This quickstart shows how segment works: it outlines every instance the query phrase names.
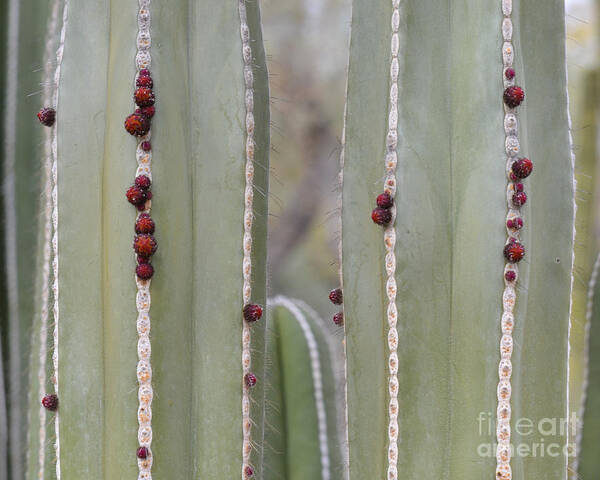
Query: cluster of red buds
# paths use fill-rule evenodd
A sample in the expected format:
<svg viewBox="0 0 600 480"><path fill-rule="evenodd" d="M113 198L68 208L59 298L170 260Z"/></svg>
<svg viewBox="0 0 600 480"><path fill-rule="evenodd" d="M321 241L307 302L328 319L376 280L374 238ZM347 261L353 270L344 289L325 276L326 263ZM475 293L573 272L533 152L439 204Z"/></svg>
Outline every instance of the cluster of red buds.
<svg viewBox="0 0 600 480"><path fill-rule="evenodd" d="M383 193L378 195L376 201L377 206L372 212L371 217L374 223L384 226L390 223L392 216L391 208L393 205L393 199L391 195L387 193Z"/></svg>
<svg viewBox="0 0 600 480"><path fill-rule="evenodd" d="M329 293L329 300L335 305L343 305L343 293L340 288L336 288ZM344 323L344 317L343 310L334 314L333 319L334 324L341 327Z"/></svg>
<svg viewBox="0 0 600 480"><path fill-rule="evenodd" d="M129 115L125 120L124 125L128 133L135 136L144 136L149 132L151 125L151 121L155 113L155 96L153 90L153 81L149 69L141 69L136 82L136 89L134 93L134 101L138 107L133 114Z"/></svg>
<svg viewBox="0 0 600 480"><path fill-rule="evenodd" d="M512 189L513 193L511 198L512 206L516 209L520 209L527 201L527 196L524 190L524 185L520 182L529 176L533 170L533 164L531 160L523 157L515 160L510 167L509 174L509 178L512 183ZM511 236L504 248L503 253L506 260L510 263L517 263L522 260L525 254L525 249L515 236ZM512 109L517 107L523 102L525 95L523 89L518 86L510 86L504 90L503 99L507 107ZM523 227L523 221L522 217L519 216L507 219L506 226L514 234ZM510 80L514 79L515 73L514 68L507 68L504 73L506 78ZM505 273L506 280L510 282L516 280L516 275L514 271L510 270Z"/></svg>

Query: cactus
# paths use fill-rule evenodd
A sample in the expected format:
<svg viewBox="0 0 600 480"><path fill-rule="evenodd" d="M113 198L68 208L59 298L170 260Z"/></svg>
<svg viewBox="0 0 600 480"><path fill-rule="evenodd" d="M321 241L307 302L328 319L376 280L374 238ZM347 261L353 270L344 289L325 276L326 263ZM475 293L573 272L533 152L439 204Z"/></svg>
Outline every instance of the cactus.
<svg viewBox="0 0 600 480"><path fill-rule="evenodd" d="M495 475L496 451L478 452L479 445L495 443L494 417L496 412L503 277L502 251L506 237L506 181L502 94L502 2L425 2L400 2L398 18L399 46L397 180L395 234L398 340L398 475L402 478L490 478ZM517 283L512 380L512 419L567 418L567 346L573 248L573 178L567 109L563 2L515 2L513 11L515 70L527 97L519 112L521 151L539 165L527 184L531 198L523 208L525 225L520 236L528 251ZM353 2L343 174L342 251L347 347L350 478L387 478L388 472L388 296L383 233L368 216L383 188L384 164L388 135L388 114L393 2ZM544 459L514 455L512 462L514 478L566 478L566 459L561 455ZM514 430L512 441L516 445L534 440ZM545 436L544 441L564 445L564 436Z"/></svg>
<svg viewBox="0 0 600 480"><path fill-rule="evenodd" d="M158 477L243 476L243 414L242 317L244 277L251 281L251 302L264 305L269 136L267 71L261 37L258 4L249 2L184 2L174 5L151 4L152 71L157 101L152 130L154 217L160 246L153 263L157 273L152 280L152 320L153 412L152 473ZM138 26L138 1L113 7L107 2L49 2L60 11L57 33L64 32L64 53L43 81L58 97L56 125L49 130L57 141L58 215L58 309L58 362L60 473L63 478L133 478L137 473L136 317L135 263L131 248L135 212L123 196L135 173L136 141L123 130L123 119L131 112ZM38 444L40 394L50 385L36 386L39 364L40 315L36 314L32 338L30 426L27 478L37 478L42 457L46 478L53 476L55 435L49 411L46 417L46 444ZM249 464L259 479L262 475L263 320L251 326L253 372L259 380L250 395L251 442ZM42 128L33 117L40 105L30 109L19 134ZM248 192L246 155L255 169ZM52 315L45 333L52 351ZM43 166L47 158L40 151L31 161ZM251 227L252 246L243 236L245 224ZM49 356L45 372L49 381L54 372ZM253 192L252 212L243 212ZM50 19L49 11L39 10L40 19ZM252 272L248 269L244 255L251 255ZM35 302L30 303L41 304L42 294L38 291ZM38 285L44 269L38 264ZM52 79L60 64L58 83ZM27 8L22 15L34 15Z"/></svg>
<svg viewBox="0 0 600 480"><path fill-rule="evenodd" d="M267 408L265 422L265 479L285 478L289 480L314 479L331 480L347 478L347 466L345 438L345 408L344 373L341 365L343 358L339 337L325 323L314 310L303 302L280 296L269 301L271 311L268 327L267 353L268 363Z"/></svg>
<svg viewBox="0 0 600 480"><path fill-rule="evenodd" d="M495 419L499 398L512 397L512 427L520 420L567 419L582 391L581 370L569 377L569 340L577 368L583 341L575 325L583 308L581 288L571 294L576 268L589 268L585 248L574 252L574 184L565 71L564 4L557 0L476 2L472 0L353 2L342 172L341 279L344 307L328 328L306 303L276 296L266 319L266 251L269 133L269 94L258 1L127 2L52 0L39 9L33 0L10 0L6 11L9 43L6 51L3 174L4 282L0 305L8 305L0 325L9 335L0 348L0 416L0 459L0 478L236 478L248 479L483 478L566 478L568 470L563 444L574 441L572 432L530 435L516 428L508 436L515 445L540 442L559 446L560 454L541 457L513 452L510 471L500 449L497 463ZM39 48L23 47L21 38L38 31ZM157 254L149 218L139 216L127 200L156 221ZM19 406L28 396L27 442ZM57 109L40 113L41 127L31 113L42 106ZM21 99L41 82L43 95ZM148 341L150 293L152 366ZM588 214L580 208L583 236ZM140 111L132 113L132 91L135 95ZM518 106L518 138L512 115ZM20 374L28 360L29 379ZM135 222L139 233L132 253Z"/></svg>

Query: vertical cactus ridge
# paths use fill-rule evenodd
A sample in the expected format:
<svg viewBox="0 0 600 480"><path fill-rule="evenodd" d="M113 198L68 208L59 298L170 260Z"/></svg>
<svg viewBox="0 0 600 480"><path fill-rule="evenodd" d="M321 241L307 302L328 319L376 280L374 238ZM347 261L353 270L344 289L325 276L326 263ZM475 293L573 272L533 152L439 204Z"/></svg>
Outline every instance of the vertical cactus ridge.
<svg viewBox="0 0 600 480"><path fill-rule="evenodd" d="M38 326L32 334L37 335L37 339L32 338L32 346L37 345L38 349L31 348L31 355L37 355L37 360L29 362L32 367L38 362L37 375L38 388L33 388L33 372L31 372L32 384L29 392L36 392L35 401L38 407L38 414L37 445L37 449L28 448L27 479L37 471L37 478L44 479L47 461L46 457L47 423L47 409L41 404L41 397L45 394L48 381L48 342L50 311L51 276L53 245L53 205L55 196L54 187L53 170L56 166L53 156L53 142L55 134L55 129L45 128L44 133L44 148L41 161L43 168L43 185L41 205L42 219L40 281L36 294L36 302L40 305L38 322L33 323ZM55 96L58 86L55 82L55 62L57 45L56 38L61 29L60 0L54 0L51 5L45 40L46 46L44 54L44 87L42 101L45 106L54 105ZM32 424L29 433L34 434ZM37 461L37 470L33 465L35 461ZM31 425L32 420L31 415L28 421Z"/></svg>
<svg viewBox="0 0 600 480"><path fill-rule="evenodd" d="M515 111L515 104L509 94L513 89L520 88L515 86L515 71L513 67L515 54L513 43L513 24L512 20L513 6L512 0L502 0L501 5L503 17L501 29L502 37L502 58L503 62L502 75L504 91L504 128L506 159L506 167L509 179L507 186L507 203L508 211L506 217L507 240L504 249L506 261L503 273L505 286L503 290L502 299L503 310L500 321L502 334L500 345L500 360L498 370L499 379L497 388L498 404L496 412L496 437L497 442L496 453L496 479L501 480L512 480L511 459L511 398L512 394L511 377L513 368L511 359L514 346L513 333L515 321L513 313L517 295L515 287L518 280L518 262L522 259L524 250L519 241L522 222L520 208L524 202L515 200L516 196L523 192L521 181L530 174L530 170L522 172L517 168L521 160L516 159L521 150L518 134L518 121Z"/></svg>
<svg viewBox="0 0 600 480"><path fill-rule="evenodd" d="M137 410L138 426L137 438L139 445L137 451L138 477L147 480L151 480L154 457L152 450L153 431L152 426L152 402L154 395L152 382L151 345L150 337L151 323L150 309L151 303L151 294L150 290L152 274L146 275L140 272L144 265L150 265L148 256L142 262L138 259L135 278L136 286L136 296L137 318L136 322L138 337L137 347L138 361L136 369L138 384L138 406ZM137 87L141 77L150 78L149 71L152 63L151 50L151 0L139 0L139 6L137 18L138 22L136 41L137 50L135 57L136 74L134 83ZM135 173L136 183L138 178L149 179L152 183L152 151L148 146L152 135L149 127L145 134L137 137L136 158L137 168ZM137 206L136 227L142 215L150 215L152 200L147 197L149 191L145 187L142 191L143 202ZM137 100L137 89L134 98L134 105ZM149 123L151 119L144 119ZM134 242L138 242L139 236Z"/></svg>
<svg viewBox="0 0 600 480"><path fill-rule="evenodd" d="M398 375L398 356L397 352L399 337L397 328L398 314L396 302L397 287L396 282L396 258L395 254L396 240L395 222L396 218L396 206L392 204L391 208L392 220L385 228L384 234L385 258L385 264L387 276L386 288L388 301L386 313L386 319L388 327L388 384L387 389L389 393L388 414L388 431L389 443L387 453L388 462L387 473L388 480L396 480L398 476L398 412L399 408L398 399L399 382ZM399 48L400 0L392 0L391 29L392 33L391 38L390 85L388 113L388 128L386 142L387 149L385 159L386 176L384 182L384 192L394 199L396 192L396 179L398 132L398 106Z"/></svg>
<svg viewBox="0 0 600 480"><path fill-rule="evenodd" d="M502 36L498 34L504 19L499 3L407 1L400 2L397 176L396 209L396 271L398 318L399 440L397 471L408 478L490 478L496 471L495 430L499 358L502 278L507 209L506 186L506 146L503 128ZM519 301L515 306L516 325L513 332L512 407L512 419L566 418L566 399L568 322L573 238L573 170L569 143L564 56L564 6L562 2L514 2L513 19L514 68L525 92L527 109L520 112L520 147L539 163L528 184L534 194L521 209L528 224L520 234L528 257L519 266ZM342 218L344 309L347 336L350 479L386 478L388 463L388 361L386 313L388 304L385 247L368 214L381 187L382 167L375 159L384 157L390 82L389 69L392 4L354 1L347 105ZM565 478L567 460L561 452L557 457L512 456L512 477ZM513 431L513 443L529 445L540 438ZM565 442L559 434L544 436L545 445Z"/></svg>
<svg viewBox="0 0 600 480"><path fill-rule="evenodd" d="M52 155L52 224L53 228L52 247L52 266L53 318L52 351L52 380L55 395L60 399L59 390L59 327L60 323L59 286L59 226L58 163L58 141L57 124L52 129L51 151ZM54 73L54 87L52 95L52 106L57 110L59 106L59 87L61 76L61 70L64 52L65 40L68 16L68 0L66 0L63 7L61 33L56 55L56 65ZM56 410L54 421L55 434L56 474L57 480L61 479L61 455L60 432L60 413Z"/></svg>
<svg viewBox="0 0 600 480"><path fill-rule="evenodd" d="M248 24L246 5L246 0L239 0L240 33L242 45L242 55L244 66L245 108L246 113L245 120L246 137L245 174L246 178L244 198L243 229L242 247L243 251L242 274L243 279L242 290L242 308L245 314L252 298L252 287L251 283L252 267L252 240L254 185L254 155L255 151L254 130L254 74L252 66L253 58L250 42L250 30ZM256 467L251 464L250 457L252 450L252 429L253 421L251 417L249 386L244 384L245 378L251 374L252 360L251 352L252 348L251 327L247 317L242 322L242 419L242 429L243 433L242 452L241 479L245 480L254 477L254 471Z"/></svg>

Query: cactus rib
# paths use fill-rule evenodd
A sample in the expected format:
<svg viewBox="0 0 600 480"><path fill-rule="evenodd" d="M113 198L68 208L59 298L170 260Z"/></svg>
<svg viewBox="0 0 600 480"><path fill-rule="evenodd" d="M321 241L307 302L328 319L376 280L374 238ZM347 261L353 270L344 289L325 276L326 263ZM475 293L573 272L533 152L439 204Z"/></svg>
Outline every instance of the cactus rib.
<svg viewBox="0 0 600 480"><path fill-rule="evenodd" d="M388 470L387 479L396 480L398 476L397 466L398 460L398 392L399 388L398 375L398 336L397 323L398 315L396 303L397 286L395 277L396 271L396 259L395 255L396 235L395 227L396 207L391 205L392 219L386 227L384 232L385 262L387 277L386 287L388 302L386 313L388 328L388 345L389 349L388 364L389 371L388 386L389 395L388 414L388 435L389 439L388 454ZM398 102L399 50L399 23L400 19L399 0L392 0L393 8L391 22L392 27L391 44L391 57L390 68L391 84L389 93L387 147L385 162L386 172L384 187L384 191L394 198L396 191L396 178L398 131Z"/></svg>
<svg viewBox="0 0 600 480"><path fill-rule="evenodd" d="M151 301L151 295L150 291L151 279L141 279L136 273L136 294L138 345L137 349L138 359L136 370L138 382L138 430L137 437L139 445L137 459L139 477L151 480L154 455L151 448L153 435L152 426L152 402L154 393L152 385L151 344L149 336L151 327L150 309ZM143 0L139 2L138 16L137 49L135 58L136 72L135 76L136 81L140 74L140 70L150 68L151 62L151 54L150 50L151 42L150 23L151 25L150 8L151 0ZM141 144L150 140L151 134L150 129L146 134L137 138L136 159L138 164L135 176L145 175L152 180L151 162L152 158L152 151L144 151ZM152 201L147 201L143 212L150 213ZM144 449L144 453L140 456L140 449ZM142 212L138 210L137 219Z"/></svg>
<svg viewBox="0 0 600 480"><path fill-rule="evenodd" d="M252 65L252 50L250 44L250 32L247 20L247 13L245 0L239 0L240 31L242 43L243 72L245 87L245 99L246 117L245 121L246 133L246 154L245 163L246 181L244 198L243 235L242 241L243 253L242 271L243 281L242 288L243 306L248 305L251 299L252 289L251 283L252 253L253 200L254 190L254 115L253 111L254 101L254 83ZM252 448L252 444L249 388L244 387L244 377L251 372L251 335L249 322L243 321L242 336L242 427L243 434L241 480L254 476L254 470L250 462L250 455Z"/></svg>
<svg viewBox="0 0 600 480"><path fill-rule="evenodd" d="M53 165L53 153L52 146L54 130L50 129L44 129L44 161L43 218L44 224L43 229L42 258L40 311L39 336L39 360L37 378L38 378L40 395L45 392L47 379L48 334L50 290L50 275L52 256L52 246L53 226L52 222L53 200L52 194L54 185L52 173ZM48 24L46 38L46 48L44 56L44 86L43 105L51 105L58 87L54 82L54 73L52 58L55 54L52 48L56 45L53 41L58 32L59 24L60 0L53 0ZM46 458L46 445L47 429L46 420L47 410L41 403L39 407L38 456L38 478L43 479L45 474ZM32 355L36 353L32 349Z"/></svg>
<svg viewBox="0 0 600 480"><path fill-rule="evenodd" d="M53 380L55 393L60 399L59 392L59 320L60 316L59 309L59 245L58 218L59 214L58 193L58 137L56 123L52 130L52 174L53 180L52 203L52 218L54 235L52 241L53 293L54 297L53 314L54 325L53 336L53 352L52 356L53 366ZM59 90L59 85L64 48L68 14L68 1L65 1L63 12L60 40L56 55L56 67L54 75L54 89L52 101L54 108L58 110ZM60 446L60 414L56 410L55 417L55 430L56 474L57 480L61 479Z"/></svg>

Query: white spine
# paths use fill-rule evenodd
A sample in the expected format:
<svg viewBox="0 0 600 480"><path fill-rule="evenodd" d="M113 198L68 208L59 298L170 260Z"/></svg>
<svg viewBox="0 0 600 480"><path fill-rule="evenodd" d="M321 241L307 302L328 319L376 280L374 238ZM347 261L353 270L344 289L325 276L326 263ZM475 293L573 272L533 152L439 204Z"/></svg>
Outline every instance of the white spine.
<svg viewBox="0 0 600 480"><path fill-rule="evenodd" d="M58 163L57 126L55 125L52 130L52 175L53 179L52 202L53 207L52 212L53 234L52 243L53 289L54 299L53 311L54 317L53 344L53 356L52 354L54 372L53 379L55 393L59 398L59 280L59 242L58 221L59 215L58 192ZM68 15L68 1L65 1L63 13L63 20L59 45L56 55L56 68L54 78L53 106L58 112L59 88L59 83L63 56ZM56 457L56 472L57 480L61 479L59 419L60 415L58 410L55 416L55 427L56 441L55 445Z"/></svg>
<svg viewBox="0 0 600 480"><path fill-rule="evenodd" d="M396 259L395 255L396 235L395 229L396 209L394 204L391 209L392 219L385 229L384 234L384 244L386 252L385 261L387 276L386 289L388 300L386 316L388 327L388 391L389 395L388 414L388 457L387 480L397 480L398 476L397 464L398 460L398 392L399 388L398 371L398 353L397 309L396 300L397 288L395 276L396 270ZM396 193L396 177L398 130L398 103L399 49L400 0L392 0L393 10L391 20L392 35L391 40L390 85L388 113L388 129L386 141L387 148L385 162L386 174L384 184L384 191L394 198Z"/></svg>
<svg viewBox="0 0 600 480"><path fill-rule="evenodd" d="M150 315L151 297L150 290L151 280L141 280L135 275L137 291L136 295L138 344L137 343L138 361L136 370L138 382L138 442L140 446L148 448L148 455L145 459L138 458L138 480L152 480L153 453L151 447L153 435L152 424L152 402L153 398L150 336L151 322ZM150 31L151 23L150 10L151 0L139 0L137 46L137 51L135 59L136 73L134 82L136 81L141 69L149 69L151 65L151 36ZM151 140L151 131L144 136L139 137L136 152L137 169L136 176L145 175L152 179L151 163L152 159L152 152L143 150L141 146L143 142ZM151 201L147 201L143 212L137 214L150 213Z"/></svg>

